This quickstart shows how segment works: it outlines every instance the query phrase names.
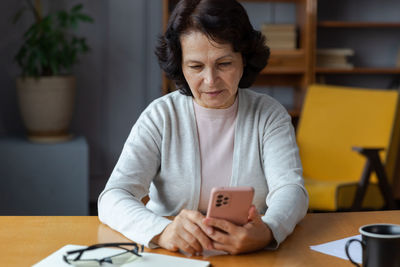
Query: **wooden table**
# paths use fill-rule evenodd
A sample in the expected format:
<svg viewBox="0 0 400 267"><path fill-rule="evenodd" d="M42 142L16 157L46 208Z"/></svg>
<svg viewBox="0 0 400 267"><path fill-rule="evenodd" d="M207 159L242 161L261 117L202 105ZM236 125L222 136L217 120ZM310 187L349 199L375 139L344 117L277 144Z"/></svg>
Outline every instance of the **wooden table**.
<svg viewBox="0 0 400 267"><path fill-rule="evenodd" d="M215 267L226 266L233 267L238 266L252 267L257 266L322 266L326 267L333 266L352 266L349 261L312 251L309 246L327 242L358 234L358 228L365 224L386 222L400 224L400 211L329 213L309 213L295 229L294 233L283 242L277 251L265 251L235 256L218 256L207 258ZM2 216L0 220L0 266L29 266L36 263L67 244L86 245L105 242L125 242L129 240L99 222L97 216L69 217L24 217ZM177 256L182 254L169 252L163 249L147 250L148 251ZM199 259L203 257L193 257Z"/></svg>

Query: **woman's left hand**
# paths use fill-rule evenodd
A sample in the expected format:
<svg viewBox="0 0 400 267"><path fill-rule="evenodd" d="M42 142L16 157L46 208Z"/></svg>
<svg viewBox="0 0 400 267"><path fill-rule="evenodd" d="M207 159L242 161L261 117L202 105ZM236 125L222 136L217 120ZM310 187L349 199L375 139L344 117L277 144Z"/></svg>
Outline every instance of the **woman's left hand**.
<svg viewBox="0 0 400 267"><path fill-rule="evenodd" d="M215 249L225 251L231 254L238 254L258 250L263 248L269 244L273 238L272 233L268 226L261 220L261 217L254 206L251 206L249 213L249 222L243 226L239 226L222 219L206 218L202 221L206 225L215 228L211 233L207 233L210 238L214 241L213 246Z"/></svg>

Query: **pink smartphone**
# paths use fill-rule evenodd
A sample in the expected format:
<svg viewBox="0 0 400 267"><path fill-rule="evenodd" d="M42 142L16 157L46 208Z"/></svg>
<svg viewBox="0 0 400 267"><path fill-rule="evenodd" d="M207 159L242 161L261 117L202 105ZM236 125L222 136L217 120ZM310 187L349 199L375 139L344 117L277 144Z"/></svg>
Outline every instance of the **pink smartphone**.
<svg viewBox="0 0 400 267"><path fill-rule="evenodd" d="M223 219L227 220L238 225L245 225L248 221L248 213L253 201L254 189L251 187L214 187L211 192L210 200L209 200L207 213L206 217L216 218Z"/></svg>

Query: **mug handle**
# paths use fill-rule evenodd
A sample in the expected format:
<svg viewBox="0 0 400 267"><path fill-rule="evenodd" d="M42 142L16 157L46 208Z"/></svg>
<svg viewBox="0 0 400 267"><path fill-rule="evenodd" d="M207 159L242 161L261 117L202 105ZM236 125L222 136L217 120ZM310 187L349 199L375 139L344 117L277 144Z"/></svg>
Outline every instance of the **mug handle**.
<svg viewBox="0 0 400 267"><path fill-rule="evenodd" d="M349 249L350 245L353 241L359 242L363 248L364 246L364 242L357 239L351 239L347 241L345 245L345 251L347 256L351 263L353 263L355 266L360 267L360 265L354 261L351 257L349 253Z"/></svg>

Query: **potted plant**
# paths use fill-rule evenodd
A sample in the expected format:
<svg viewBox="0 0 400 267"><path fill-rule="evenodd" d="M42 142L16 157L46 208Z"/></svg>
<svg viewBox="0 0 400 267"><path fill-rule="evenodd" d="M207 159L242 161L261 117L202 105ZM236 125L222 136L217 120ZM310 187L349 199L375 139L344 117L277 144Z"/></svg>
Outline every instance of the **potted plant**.
<svg viewBox="0 0 400 267"><path fill-rule="evenodd" d="M40 142L52 142L69 139L71 135L68 130L73 111L76 82L75 78L71 73L72 68L78 61L78 55L85 53L89 50L86 40L73 34L80 22L93 22L92 18L82 12L82 4L76 5L69 10L63 10L43 16L40 0L35 0L34 4L30 0L25 0L28 6L17 12L13 21L17 22L26 9L31 11L35 19L33 23L23 35L24 42L17 53L15 58L23 73L16 81L18 99L22 118L28 133L28 139Z"/></svg>

